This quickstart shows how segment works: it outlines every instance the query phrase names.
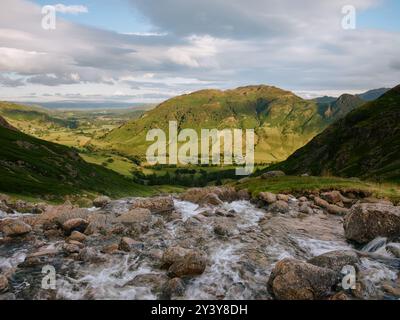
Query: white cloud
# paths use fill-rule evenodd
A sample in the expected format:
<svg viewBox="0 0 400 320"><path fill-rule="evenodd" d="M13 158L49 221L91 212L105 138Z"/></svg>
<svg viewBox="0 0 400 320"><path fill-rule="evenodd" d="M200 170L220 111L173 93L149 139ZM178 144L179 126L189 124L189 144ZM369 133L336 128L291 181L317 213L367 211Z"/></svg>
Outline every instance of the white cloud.
<svg viewBox="0 0 400 320"><path fill-rule="evenodd" d="M341 5L348 2L343 0L248 0L163 0L156 3L146 0L131 0L132 5L143 13L153 24L155 29L150 32L123 34L89 27L58 18L56 30L46 31L41 28L41 7L27 0L2 0L2 9L0 13L0 82L2 86L2 99L37 93L37 98L50 93L55 100L76 94L86 97L113 97L115 92L122 92L119 98L132 99L166 98L173 95L210 87L226 88L249 84L266 83L305 93L358 91L371 88L396 85L400 77L399 56L400 41L399 32L359 29L348 31L341 29ZM351 0L359 10L374 6L382 0ZM63 9L59 9L80 12L85 9Z"/></svg>

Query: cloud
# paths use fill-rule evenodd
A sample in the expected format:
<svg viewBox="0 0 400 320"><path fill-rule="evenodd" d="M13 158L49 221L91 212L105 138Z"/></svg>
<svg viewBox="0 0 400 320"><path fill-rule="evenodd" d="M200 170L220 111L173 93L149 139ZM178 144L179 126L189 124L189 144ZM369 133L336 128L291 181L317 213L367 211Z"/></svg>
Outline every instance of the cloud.
<svg viewBox="0 0 400 320"><path fill-rule="evenodd" d="M0 82L2 86L2 99L13 99L36 92L38 99L46 93L53 93L52 98L72 97L76 94L88 98L98 96L107 99L119 91L118 99L135 100L161 99L199 89L216 87L223 89L244 85L261 83L274 85L303 92L327 92L331 90L349 91L394 86L399 78L399 69L398 51L400 47L399 33L380 30L359 29L346 31L341 28L341 6L348 3L343 0L294 0L165 0L161 1L129 0L133 7L141 12L153 25L152 31L138 33L134 32L120 33L74 23L58 17L56 30L48 31L41 28L41 7L27 0L2 0L2 7L8 9L0 11ZM373 7L382 0L351 0L359 10Z"/></svg>

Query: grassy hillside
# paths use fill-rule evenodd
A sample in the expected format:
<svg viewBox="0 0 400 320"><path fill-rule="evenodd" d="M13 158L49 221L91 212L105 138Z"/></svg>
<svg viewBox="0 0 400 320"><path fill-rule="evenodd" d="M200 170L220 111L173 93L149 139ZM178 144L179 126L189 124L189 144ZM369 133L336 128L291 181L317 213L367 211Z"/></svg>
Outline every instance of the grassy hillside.
<svg viewBox="0 0 400 320"><path fill-rule="evenodd" d="M118 197L130 195L148 195L159 191L145 186L140 186L112 171L97 165L86 163L74 149L35 138L9 127L4 119L0 115L0 188L0 192L15 194L39 196L61 196L85 193L94 194L104 194L114 197Z"/></svg>
<svg viewBox="0 0 400 320"><path fill-rule="evenodd" d="M349 179L337 177L315 177L286 176L282 177L278 177L265 179L257 178L246 179L245 182L232 183L238 189L246 189L256 196L261 192L285 193L298 194L303 194L308 192L337 190L345 192L354 190L368 193L375 197L389 199L397 203L400 201L400 185L388 183L379 184L371 182L361 181L354 179Z"/></svg>
<svg viewBox="0 0 400 320"><path fill-rule="evenodd" d="M27 106L19 104L7 102L0 102L0 116L4 117L16 127L21 127L21 129L28 129L29 125L32 129L33 127L40 128L44 126L48 127L53 126L69 128L73 128L76 126L76 122L71 120L67 120L57 116L55 113L52 113L44 108L32 106Z"/></svg>
<svg viewBox="0 0 400 320"><path fill-rule="evenodd" d="M378 99L354 110L344 118L335 123L305 146L292 155L288 160L276 166L288 173L303 173L307 172L313 175L331 175L347 177L355 177L400 182L400 86L397 86Z"/></svg>
<svg viewBox="0 0 400 320"><path fill-rule="evenodd" d="M334 121L354 107L346 105L346 109L342 111L343 105L338 105L339 110L330 113L331 105L304 100L290 92L278 88L267 86L250 86L227 91L211 90L205 90L177 97L166 101L137 120L132 121L113 131L105 137L104 143L111 148L128 155L144 156L150 143L145 142L146 134L152 128L160 128L168 132L168 122L173 120L178 122L179 129L191 128L200 132L201 128L210 129L215 128L220 129L229 128L256 129L256 162L277 162L285 159L296 150L304 145Z"/></svg>

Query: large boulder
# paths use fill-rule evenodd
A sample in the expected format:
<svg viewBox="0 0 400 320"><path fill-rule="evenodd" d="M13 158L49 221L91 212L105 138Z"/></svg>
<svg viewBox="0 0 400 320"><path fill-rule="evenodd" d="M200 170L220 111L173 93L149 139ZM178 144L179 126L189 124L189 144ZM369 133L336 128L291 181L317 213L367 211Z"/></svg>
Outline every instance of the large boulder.
<svg viewBox="0 0 400 320"><path fill-rule="evenodd" d="M339 273L346 265L351 265L353 266L361 262L356 252L349 250L343 251L335 251L329 252L313 258L307 262L320 267L331 269Z"/></svg>
<svg viewBox="0 0 400 320"><path fill-rule="evenodd" d="M85 231L89 224L90 223L86 220L81 218L75 218L73 219L67 220L67 221L63 223L62 227L64 231L68 234L70 234L74 231L83 232Z"/></svg>
<svg viewBox="0 0 400 320"><path fill-rule="evenodd" d="M73 219L77 218L86 219L91 214L89 210L80 208L69 204L66 204L58 206L50 206L46 207L44 212L37 217L35 224L38 225L42 225L46 226L47 225L57 224L61 226L67 221Z"/></svg>
<svg viewBox="0 0 400 320"><path fill-rule="evenodd" d="M24 222L20 220L16 219L5 219L7 220L0 221L0 230L5 236L10 237L14 237L23 236L31 232L32 231L32 227Z"/></svg>
<svg viewBox="0 0 400 320"><path fill-rule="evenodd" d="M284 201L280 200L277 201L273 203L274 204L269 205L268 209L270 212L277 213L288 213L290 209L288 203Z"/></svg>
<svg viewBox="0 0 400 320"><path fill-rule="evenodd" d="M166 214L171 213L174 209L174 205L173 198L169 196L164 196L166 197L143 198L139 198L134 200L131 209L135 209L139 208L146 209L150 210L152 214Z"/></svg>
<svg viewBox="0 0 400 320"><path fill-rule="evenodd" d="M308 263L293 259L284 259L276 264L275 268L272 272L268 282L268 290L277 300L307 300L322 299L330 295L332 291L332 289L338 281L336 272L326 268L322 268Z"/></svg>
<svg viewBox="0 0 400 320"><path fill-rule="evenodd" d="M364 204L358 204L353 206L344 220L344 229L346 238L361 244L367 243L378 237L393 237L400 236L400 207L397 207L380 203L368 203Z"/></svg>
<svg viewBox="0 0 400 320"><path fill-rule="evenodd" d="M144 249L144 244L141 242L135 240L128 237L123 237L120 242L119 246L119 250L127 252L134 251L139 251Z"/></svg>
<svg viewBox="0 0 400 320"><path fill-rule="evenodd" d="M190 250L185 256L179 259L172 264L168 270L168 275L172 278L177 277L181 277L201 275L204 272L207 265L207 262L205 254L199 251L195 250Z"/></svg>
<svg viewBox="0 0 400 320"><path fill-rule="evenodd" d="M349 209L333 204L328 203L327 201L318 197L315 197L314 200L315 205L316 205L326 210L328 213L336 215L346 215L349 211Z"/></svg>
<svg viewBox="0 0 400 320"><path fill-rule="evenodd" d="M128 212L124 213L118 217L117 217L115 221L126 225L138 224L151 222L152 216L150 210L141 208L135 208L137 209L133 209Z"/></svg>
<svg viewBox="0 0 400 320"><path fill-rule="evenodd" d="M202 205L208 203L207 198L213 197L215 200L215 196L222 201L231 202L239 199L240 197L238 193L234 188L230 187L208 187L206 188L194 188L190 189L183 193L180 197L183 201L187 201L195 203Z"/></svg>
<svg viewBox="0 0 400 320"><path fill-rule="evenodd" d="M267 204L271 204L277 201L278 200L276 195L270 192L261 192L259 195L259 199L267 203Z"/></svg>

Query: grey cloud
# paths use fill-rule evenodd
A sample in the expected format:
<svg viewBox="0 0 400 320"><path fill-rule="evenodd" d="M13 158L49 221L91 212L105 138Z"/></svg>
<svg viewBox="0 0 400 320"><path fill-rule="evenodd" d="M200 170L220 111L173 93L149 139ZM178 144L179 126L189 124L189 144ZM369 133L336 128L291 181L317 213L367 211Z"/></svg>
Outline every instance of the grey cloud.
<svg viewBox="0 0 400 320"><path fill-rule="evenodd" d="M25 84L23 80L23 79L18 78L16 79L11 78L5 75L0 74L0 86L7 87L17 87L24 86Z"/></svg>

